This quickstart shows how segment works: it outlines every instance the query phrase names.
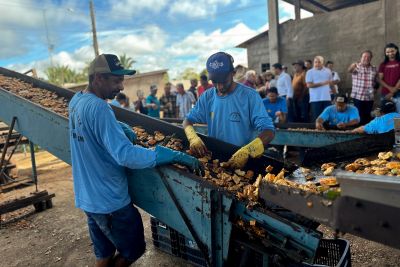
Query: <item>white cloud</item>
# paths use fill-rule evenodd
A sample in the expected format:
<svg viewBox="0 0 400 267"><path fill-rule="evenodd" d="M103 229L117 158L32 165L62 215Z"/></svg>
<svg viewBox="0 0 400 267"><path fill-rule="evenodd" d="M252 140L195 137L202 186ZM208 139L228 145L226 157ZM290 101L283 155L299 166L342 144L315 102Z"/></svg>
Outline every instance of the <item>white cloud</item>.
<svg viewBox="0 0 400 267"><path fill-rule="evenodd" d="M171 16L176 15L184 15L188 17L195 18L201 18L216 14L219 5L226 6L233 2L232 0L203 0L194 2L190 0L182 0L180 1L176 1L170 6L169 13ZM246 0L241 0L241 2L246 3Z"/></svg>
<svg viewBox="0 0 400 267"><path fill-rule="evenodd" d="M208 57L213 53L219 51L224 51L232 54L235 60L235 64L247 64L246 50L233 48L238 44L253 36L257 32L249 28L244 23L239 23L225 32L218 29L208 34L203 31L196 31L182 40L169 44L167 34L162 30L156 26L150 26L137 33L132 33L127 35L121 34L121 31L116 31L116 35L109 32L99 39L99 45L102 53L113 53L120 55L124 53L133 58L137 63L133 64L135 68L142 72L153 71L159 69L168 68L170 77L173 78L177 76L187 67L191 67L200 72L205 67L205 63ZM91 45L85 45L72 52L61 52L53 55L53 63L56 65L66 65L78 71L82 70L94 57L93 49ZM15 64L6 67L19 71L24 71L33 67L37 69L40 76L45 78L44 70L50 66L50 59L46 59L24 64Z"/></svg>
<svg viewBox="0 0 400 267"><path fill-rule="evenodd" d="M142 12L151 12L156 13L160 12L163 8L167 6L169 0L122 0L118 1L110 0L109 4L112 8L110 13L112 14L112 18L121 19L121 17L128 16L134 17Z"/></svg>
<svg viewBox="0 0 400 267"><path fill-rule="evenodd" d="M54 44L61 34L65 34L66 28L74 23L84 24L88 25L89 21L87 17L83 17L80 13L73 11L75 6L79 1L75 0L65 1L59 6L54 6L50 0L41 1L40 5L35 4L38 2L25 3L14 1L0 0L0 31L2 42L0 49L0 58L9 58L27 53L35 44L44 43L46 39L45 20L47 23L50 43Z"/></svg>
<svg viewBox="0 0 400 267"><path fill-rule="evenodd" d="M279 6L280 18L280 22L285 16L285 18L290 19L294 19L295 17L294 5L288 3L281 0L279 0L278 4ZM300 15L302 19L305 18L313 16L313 14L312 13L302 9L301 8Z"/></svg>

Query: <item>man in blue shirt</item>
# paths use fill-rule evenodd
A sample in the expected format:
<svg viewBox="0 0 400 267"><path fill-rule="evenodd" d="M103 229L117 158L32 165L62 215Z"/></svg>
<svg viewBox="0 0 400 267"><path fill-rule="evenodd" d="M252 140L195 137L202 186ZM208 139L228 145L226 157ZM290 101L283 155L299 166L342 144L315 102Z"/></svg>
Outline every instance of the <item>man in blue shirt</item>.
<svg viewBox="0 0 400 267"><path fill-rule="evenodd" d="M186 135L190 143L190 148L193 153L202 157L208 151L203 142L196 133L193 127L193 123L204 123L208 125L208 134L210 136L241 147L228 161L228 165L232 168L242 168L246 164L249 157L258 157L262 155L264 151L264 146L271 142L274 136L274 126L264 107L262 100L257 91L253 89L233 81L234 70L232 56L223 52L219 52L210 56L206 63L206 67L214 86L202 94L195 106L187 116L183 124Z"/></svg>
<svg viewBox="0 0 400 267"><path fill-rule="evenodd" d="M146 106L145 106L148 110L147 116L148 115L155 118L159 118L160 116L160 103L156 96L157 95L157 91L158 89L156 85L151 85L150 88L150 94L146 99Z"/></svg>
<svg viewBox="0 0 400 267"><path fill-rule="evenodd" d="M144 253L145 245L142 220L138 211L132 204L128 191L128 180L125 168L137 169L150 168L163 164L178 163L194 168L198 168L198 160L188 155L159 146L154 150L147 149L132 144L126 136L132 137L131 129L118 123L110 106L105 100L113 99L123 88L124 75L133 75L136 71L124 69L116 55L102 54L94 59L89 68L89 83L88 88L75 94L69 105L69 128L75 199L76 206L84 211L88 218L89 233L93 243L96 257L96 266L128 266ZM127 130L127 136L123 132ZM114 257L116 250L118 254Z"/></svg>
<svg viewBox="0 0 400 267"><path fill-rule="evenodd" d="M380 110L381 116L377 117L367 124L359 127L353 130L353 132L360 133L375 134L379 134L388 132L394 129L394 118L400 118L400 114L396 112L396 106L393 101L384 100L381 104Z"/></svg>
<svg viewBox="0 0 400 267"><path fill-rule="evenodd" d="M263 101L264 106L268 114L271 118L273 122L278 123L283 123L286 121L286 117L288 110L287 111L287 106L286 99L279 96L278 95L278 91L276 87L271 87L266 98Z"/></svg>
<svg viewBox="0 0 400 267"><path fill-rule="evenodd" d="M348 99L343 93L335 98L335 105L328 106L319 116L316 121L316 128L320 130L327 129L337 129L344 130L355 126L359 124L360 119L358 110L355 106L348 105Z"/></svg>

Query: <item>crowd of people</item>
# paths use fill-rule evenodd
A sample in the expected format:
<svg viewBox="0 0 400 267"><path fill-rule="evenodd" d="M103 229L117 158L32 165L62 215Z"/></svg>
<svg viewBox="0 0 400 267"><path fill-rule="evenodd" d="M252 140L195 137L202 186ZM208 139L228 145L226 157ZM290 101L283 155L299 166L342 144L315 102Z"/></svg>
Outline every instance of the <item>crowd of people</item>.
<svg viewBox="0 0 400 267"><path fill-rule="evenodd" d="M372 108L379 107L379 103L375 103L376 95L383 106L389 101L393 102L396 112L400 112L400 57L397 45L390 43L385 46L383 62L377 68L371 64L372 52L368 50L362 52L358 61L351 64L347 70L352 76L352 91L347 93L339 87L341 79L338 72L334 70L334 62L325 60L322 56L315 56L313 60L298 60L292 64L292 71L280 63L273 64L271 69L259 74L252 70L248 70L239 82L244 85L257 91L263 100L264 107L274 123L296 122L301 123L315 123L316 129L353 129L358 126L367 124L380 112L374 112ZM180 83L174 85L169 82L164 85L164 94L157 99L157 85L150 86L150 93L146 98L140 89L137 93L137 100L131 109L159 119L161 111L164 118L176 118L185 119L203 93L214 86L206 75L200 75L200 86L197 79L191 79L189 89L185 90L184 85ZM119 93L111 103L126 108L130 108L128 99L123 93Z"/></svg>
<svg viewBox="0 0 400 267"><path fill-rule="evenodd" d="M327 61L321 56L316 56L313 61L309 60L299 60L293 63L293 72L289 73L286 67L280 63L272 64L272 70L268 70L260 75L251 70L247 72L243 84L258 91L261 97L269 115L275 123L293 122L304 123L315 123L316 129L332 129L360 131L361 127L355 128L370 123L374 117L392 118L397 117L400 110L400 59L398 46L392 43L385 45L383 62L377 68L371 64L372 52L368 50L362 52L358 61L351 64L347 70L352 76L352 92L346 92L339 87L341 80L338 73L334 69L333 61ZM385 117L388 111L394 114ZM373 107L378 107L375 113ZM373 132L382 132L378 130Z"/></svg>

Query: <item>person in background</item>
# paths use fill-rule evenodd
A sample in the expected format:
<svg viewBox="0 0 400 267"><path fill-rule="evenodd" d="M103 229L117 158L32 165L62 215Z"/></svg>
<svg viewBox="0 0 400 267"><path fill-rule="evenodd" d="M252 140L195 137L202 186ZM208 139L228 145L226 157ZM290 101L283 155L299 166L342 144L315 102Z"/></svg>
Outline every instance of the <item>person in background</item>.
<svg viewBox="0 0 400 267"><path fill-rule="evenodd" d="M189 89L187 90L192 93L195 98L196 102L198 98L197 93L197 89L198 83L197 79L193 78L195 79L191 79L190 81L191 85Z"/></svg>
<svg viewBox="0 0 400 267"><path fill-rule="evenodd" d="M177 114L176 109L177 111L176 99L176 95L171 92L171 88L172 84L170 82L166 82L164 86L164 93L160 99L159 98L160 106L160 110L163 111L163 117L166 118L177 118Z"/></svg>
<svg viewBox="0 0 400 267"><path fill-rule="evenodd" d="M382 97L388 100L393 99L393 101L396 105L397 112L400 112L400 60L399 48L393 43L390 43L385 46L385 58L384 62L380 64L378 74L378 81L382 87L381 92Z"/></svg>
<svg viewBox="0 0 400 267"><path fill-rule="evenodd" d="M304 63L306 72L312 68L313 66L313 61L309 59L305 60Z"/></svg>
<svg viewBox="0 0 400 267"><path fill-rule="evenodd" d="M335 71L333 69L334 63L331 61L327 61L326 66L327 68L331 70L332 74L332 79L330 95L331 95L331 100L334 101L335 97L339 92L338 89L338 85L340 81L340 79L339 74Z"/></svg>
<svg viewBox="0 0 400 267"><path fill-rule="evenodd" d="M184 90L184 86L181 82L176 85L177 92L177 96L176 100L177 110L178 117L184 119L191 109L192 107L196 102L195 98L191 92L187 91Z"/></svg>
<svg viewBox="0 0 400 267"><path fill-rule="evenodd" d="M244 85L251 88L256 89L256 78L257 80L256 72L253 70L248 70L245 75L245 82L242 84Z"/></svg>
<svg viewBox="0 0 400 267"><path fill-rule="evenodd" d="M121 92L119 93L118 93L114 99L110 102L110 104L118 107L125 107L126 105L127 98L125 94Z"/></svg>
<svg viewBox="0 0 400 267"><path fill-rule="evenodd" d="M394 102L389 100L382 100L380 108L380 116L375 118L367 124L359 127L352 131L356 133L379 134L384 133L394 130L394 118L400 118L400 114L396 112L396 106Z"/></svg>
<svg viewBox="0 0 400 267"><path fill-rule="evenodd" d="M146 101L144 97L144 93L143 91L139 89L136 94L137 94L138 100L134 102L135 110L135 111L140 113L143 114L147 115L148 111L146 107L145 108L146 104L145 101Z"/></svg>
<svg viewBox="0 0 400 267"><path fill-rule="evenodd" d="M245 166L249 158L261 157L264 152L264 146L270 143L274 136L274 126L263 105L262 100L256 91L242 84L233 81L234 74L233 57L225 52L219 52L209 57L206 64L206 68L215 87L206 91L199 99L195 106L187 116L183 124L184 130L190 144L190 149L195 155L204 156L207 152L207 148L201 139L196 133L193 127L193 123L207 123L209 136L235 145L240 147L227 162L227 166L234 169L241 168Z"/></svg>
<svg viewBox="0 0 400 267"><path fill-rule="evenodd" d="M324 58L321 56L316 56L314 59L314 67L306 72L306 82L309 89L310 100L311 114L311 118L312 122L316 122L315 121L325 108L331 105L330 87L332 79L332 74L329 69L324 67Z"/></svg>
<svg viewBox="0 0 400 267"><path fill-rule="evenodd" d="M348 101L347 97L343 94L339 95L335 99L335 104L328 107L320 114L316 121L316 127L318 130L329 129L336 129L345 130L349 128L353 127L359 124L360 120L358 109L352 105L348 105Z"/></svg>
<svg viewBox="0 0 400 267"><path fill-rule="evenodd" d="M268 90L272 87L277 87L277 81L275 79L273 74L271 70L267 70L265 73L265 79L266 83L265 81L266 94L268 94Z"/></svg>
<svg viewBox="0 0 400 267"><path fill-rule="evenodd" d="M277 83L277 87L279 95L280 96L284 98L291 98L293 93L292 88L291 79L290 75L283 71L282 65L279 63L275 63L273 66L273 71L276 77L277 76L278 76Z"/></svg>
<svg viewBox="0 0 400 267"><path fill-rule="evenodd" d="M367 50L362 52L360 61L351 64L348 69L348 72L352 74L352 86L351 97L353 100L355 106L358 110L360 115L360 124L364 125L371 121L371 113L373 108L374 100L374 89L376 86L377 70L375 66L371 65L372 51Z"/></svg>
<svg viewBox="0 0 400 267"><path fill-rule="evenodd" d="M306 123L309 122L309 91L305 79L306 74L304 62L301 60L293 63L294 73L292 82L293 94L293 98L292 103L288 103L290 108L288 113L289 117L289 121Z"/></svg>
<svg viewBox="0 0 400 267"><path fill-rule="evenodd" d="M263 89L265 92L265 81L263 75L260 74L258 75L257 76L255 84L257 90Z"/></svg>
<svg viewBox="0 0 400 267"><path fill-rule="evenodd" d="M286 103L286 99L283 98L278 96L278 92L277 88L274 87L270 88L267 96L263 101L264 106L268 114L274 123L282 123L286 122L286 117L288 112Z"/></svg>
<svg viewBox="0 0 400 267"><path fill-rule="evenodd" d="M208 78L206 74L205 76L204 74L200 76L200 86L198 88L198 98L207 90L213 87L213 85L208 82Z"/></svg>
<svg viewBox="0 0 400 267"><path fill-rule="evenodd" d="M151 85L150 88L150 94L146 99L146 107L148 110L148 115L155 118L159 118L160 116L160 103L156 96L157 95L157 91L158 89L156 85Z"/></svg>
<svg viewBox="0 0 400 267"><path fill-rule="evenodd" d="M134 179L128 179L126 168L133 169L142 169L171 164L181 164L193 169L197 169L201 166L198 160L186 154L159 145L153 150L132 144L135 135L131 128L118 122L111 107L106 101L115 97L123 88L124 75L133 75L136 71L124 69L117 56L110 54L101 54L92 61L88 69L89 81L87 89L76 93L69 103L69 133L75 201L75 205L86 214L89 233L96 258L96 267L109 266L127 267L143 255L146 248L143 225L140 213L133 204L128 191L128 185L135 186Z"/></svg>

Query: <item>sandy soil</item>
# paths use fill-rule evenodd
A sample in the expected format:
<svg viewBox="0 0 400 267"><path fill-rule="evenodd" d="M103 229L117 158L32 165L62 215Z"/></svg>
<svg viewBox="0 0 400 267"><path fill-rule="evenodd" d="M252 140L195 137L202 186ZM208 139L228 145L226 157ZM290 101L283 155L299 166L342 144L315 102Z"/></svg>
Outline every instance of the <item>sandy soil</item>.
<svg viewBox="0 0 400 267"><path fill-rule="evenodd" d="M53 208L40 213L35 213L15 223L9 224L0 229L0 266L92 266L95 260L92 250L92 246L88 234L85 215L79 210L74 207L71 171L71 167L46 152L38 152L37 159L39 182L39 190L47 190L52 193L57 195L53 200ZM400 250L395 249L350 235L345 235L344 238L351 241L352 258L353 266L400 266ZM147 253L133 266L190 266L181 259L167 255L154 248L151 241L151 231L148 213L142 212L147 242ZM30 160L29 155L18 154L13 157L18 164L19 176L22 177L30 175ZM4 194L0 194L0 202L34 192L34 186L24 188ZM329 237L331 232L322 226L321 230ZM19 212L30 213L34 209L30 207ZM11 219L3 215L2 219Z"/></svg>

